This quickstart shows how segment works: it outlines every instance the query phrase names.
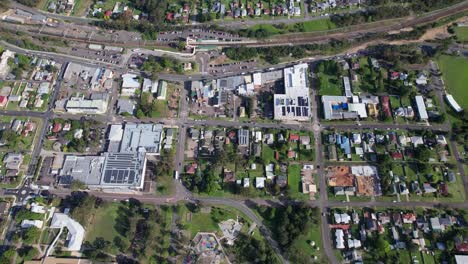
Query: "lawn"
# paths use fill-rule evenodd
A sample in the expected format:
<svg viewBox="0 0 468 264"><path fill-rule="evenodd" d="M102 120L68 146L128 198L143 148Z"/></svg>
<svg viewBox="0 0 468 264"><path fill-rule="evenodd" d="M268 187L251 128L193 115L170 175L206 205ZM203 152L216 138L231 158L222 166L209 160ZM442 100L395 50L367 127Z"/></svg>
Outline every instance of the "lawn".
<svg viewBox="0 0 468 264"><path fill-rule="evenodd" d="M75 5L71 14L75 16L82 16L86 15L86 10L91 6L92 0L76 0L75 3Z"/></svg>
<svg viewBox="0 0 468 264"><path fill-rule="evenodd" d="M331 20L327 18L328 19L324 19L307 21L303 23L305 31L305 32L320 31L328 30L337 28L336 27L336 26Z"/></svg>
<svg viewBox="0 0 468 264"><path fill-rule="evenodd" d="M306 255L314 255L319 258L314 262L319 263L326 263L325 256L322 255L323 250L322 249L322 241L321 236L320 225L316 225L310 224L313 225L309 228L307 233L299 235L295 240L291 246L293 248L298 249L299 252L303 252ZM311 242L315 243L314 247L311 246Z"/></svg>
<svg viewBox="0 0 468 264"><path fill-rule="evenodd" d="M468 27L456 27L455 29L455 33L458 41L464 42L468 41Z"/></svg>
<svg viewBox="0 0 468 264"><path fill-rule="evenodd" d="M306 199L309 197L306 195L302 194L302 190L301 173L300 174L302 165L298 164L292 164L294 165L289 165L288 170L288 184L290 188L291 192L291 197L297 199Z"/></svg>
<svg viewBox="0 0 468 264"><path fill-rule="evenodd" d="M199 232L221 232L220 228L219 228L217 219L223 221L229 219L236 219L237 214L232 210L224 208L223 209L214 207L212 207L210 213L203 212L203 208L198 212L194 213L190 213L186 207L182 205L181 215L179 215L187 229L190 233L192 238Z"/></svg>
<svg viewBox="0 0 468 264"><path fill-rule="evenodd" d="M398 96L390 96L390 102L391 108L395 109L396 108L400 107L401 106L400 99Z"/></svg>
<svg viewBox="0 0 468 264"><path fill-rule="evenodd" d="M274 152L274 150L269 146L265 144L262 147L262 158L265 163L266 164L270 163L274 161L275 161Z"/></svg>
<svg viewBox="0 0 468 264"><path fill-rule="evenodd" d="M161 195L168 195L174 192L175 187L174 182L174 181L171 175L167 175L163 176L157 177L156 184L156 194Z"/></svg>
<svg viewBox="0 0 468 264"><path fill-rule="evenodd" d="M468 97L468 89L466 89L466 85L468 82L468 74L466 74L468 71L468 60L464 58L444 55L443 55L438 58L438 62L441 72L442 70L444 80L448 91L453 95L455 99L462 108L467 109L468 107L468 100L462 100Z"/></svg>
<svg viewBox="0 0 468 264"><path fill-rule="evenodd" d="M343 95L343 90L341 86L341 82L335 76L331 76L324 73L318 73L321 75L322 81L320 81L319 94L320 95L336 95L338 96Z"/></svg>
<svg viewBox="0 0 468 264"><path fill-rule="evenodd" d="M90 225L87 231L86 240L89 241L94 241L94 239L98 237L102 237L109 241L113 241L114 237L121 236L117 232L114 227L116 223L116 219L118 215L117 211L120 204L116 203L110 203L104 205L102 209L101 207L94 216L93 223L94 224ZM120 237L123 239L127 239L128 238Z"/></svg>
<svg viewBox="0 0 468 264"><path fill-rule="evenodd" d="M125 207L125 205L118 203L105 203L97 210L93 217L91 222L87 228L85 240L91 242L100 237L112 243L108 253L115 254L121 253L113 242L115 237L119 237L125 245L129 246L131 241L134 241L135 237L136 224L139 220L144 219L141 215L133 215L133 217L127 217L124 215L119 216L119 209L121 206ZM157 210L157 214L161 216L155 223L150 221L148 223L152 225L151 232L148 236L144 253L138 257L143 263L147 263L148 259L155 254L160 254L161 249L169 247L170 238L168 229L172 220L172 207L163 206L156 208L151 205L143 205L142 208L146 208L150 210ZM120 235L115 226L119 226L118 221L119 217L123 217L129 220L130 227L127 236Z"/></svg>

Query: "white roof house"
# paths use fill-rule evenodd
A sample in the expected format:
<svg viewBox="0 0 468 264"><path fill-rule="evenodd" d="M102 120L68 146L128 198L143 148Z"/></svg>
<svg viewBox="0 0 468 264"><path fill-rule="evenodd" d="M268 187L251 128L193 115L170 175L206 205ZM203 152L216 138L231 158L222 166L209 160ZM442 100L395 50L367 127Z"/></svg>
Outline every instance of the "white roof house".
<svg viewBox="0 0 468 264"><path fill-rule="evenodd" d="M343 249L345 248L344 243L344 235L343 230L339 229L336 229L335 234L336 238L335 243L336 241L336 248L339 249Z"/></svg>
<svg viewBox="0 0 468 264"><path fill-rule="evenodd" d="M455 255L455 263L458 264L467 264L468 262L468 255Z"/></svg>
<svg viewBox="0 0 468 264"><path fill-rule="evenodd" d="M347 224L351 221L351 217L346 213L341 214L337 213L334 214L335 222L338 223L342 223Z"/></svg>
<svg viewBox="0 0 468 264"><path fill-rule="evenodd" d="M21 223L21 228L28 228L33 227L42 228L43 224L43 221L39 220L23 220Z"/></svg>
<svg viewBox="0 0 468 264"><path fill-rule="evenodd" d="M351 248L360 248L361 246L361 241L356 239L348 239L348 247Z"/></svg>
<svg viewBox="0 0 468 264"><path fill-rule="evenodd" d="M463 110L455 100L452 95L448 94L447 93L446 98L451 107L457 112L461 112Z"/></svg>
<svg viewBox="0 0 468 264"><path fill-rule="evenodd" d="M362 140L361 139L361 134L357 133L354 133L353 136L353 140L354 144L361 144Z"/></svg>
<svg viewBox="0 0 468 264"><path fill-rule="evenodd" d="M37 93L38 95L47 94L49 93L49 89L50 83L48 82L42 82L39 87L37 91Z"/></svg>
<svg viewBox="0 0 468 264"><path fill-rule="evenodd" d="M248 178L244 178L243 181L243 186L244 188L248 188L250 185L250 179Z"/></svg>
<svg viewBox="0 0 468 264"><path fill-rule="evenodd" d="M122 88L140 88L140 84L138 80L137 79L137 75L133 74L123 74L122 77L123 81L122 84Z"/></svg>
<svg viewBox="0 0 468 264"><path fill-rule="evenodd" d="M35 213L44 214L46 213L46 211L45 207L40 205L36 203L32 203L31 206L31 212Z"/></svg>
<svg viewBox="0 0 468 264"><path fill-rule="evenodd" d="M265 168L266 177L271 180L272 179L273 179L275 175L274 174L274 164L271 163L271 164L266 165Z"/></svg>
<svg viewBox="0 0 468 264"><path fill-rule="evenodd" d="M67 250L72 251L80 251L81 247L84 237L85 231L81 224L71 218L67 215L62 213L55 213L52 219L51 223L50 228L58 228L62 229L62 228L66 227L68 231L67 242L68 240Z"/></svg>
<svg viewBox="0 0 468 264"><path fill-rule="evenodd" d="M419 74L416 80L416 84L419 85L426 85L427 83L427 78L425 74L421 73L422 74Z"/></svg>
<svg viewBox="0 0 468 264"><path fill-rule="evenodd" d="M413 147L418 147L416 146L420 145L424 144L423 138L420 136L412 136L411 139L411 143L415 146Z"/></svg>
<svg viewBox="0 0 468 264"><path fill-rule="evenodd" d="M419 116L421 120L427 120L428 118L428 116L426 108L424 101L424 98L421 96L415 96L416 103L418 110Z"/></svg>
<svg viewBox="0 0 468 264"><path fill-rule="evenodd" d="M153 86L153 82L149 79L148 78L144 78L142 88L142 92L150 92Z"/></svg>
<svg viewBox="0 0 468 264"><path fill-rule="evenodd" d="M265 187L265 183L266 179L265 177L256 177L255 180L255 187L261 189L259 188L263 188Z"/></svg>
<svg viewBox="0 0 468 264"><path fill-rule="evenodd" d="M259 71L258 73L254 73L253 76L253 83L255 87L258 87L262 85L262 75Z"/></svg>
<svg viewBox="0 0 468 264"><path fill-rule="evenodd" d="M445 229L446 228L442 225L441 225L438 217L432 217L434 218L430 218L430 224L433 230L436 231L444 231Z"/></svg>

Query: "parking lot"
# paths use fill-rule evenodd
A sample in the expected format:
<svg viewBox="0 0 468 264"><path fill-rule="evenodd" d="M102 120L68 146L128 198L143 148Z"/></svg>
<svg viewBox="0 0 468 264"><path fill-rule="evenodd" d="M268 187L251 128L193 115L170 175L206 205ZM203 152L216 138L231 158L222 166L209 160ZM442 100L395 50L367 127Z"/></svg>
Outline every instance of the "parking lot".
<svg viewBox="0 0 468 264"><path fill-rule="evenodd" d="M229 33L216 31L197 29L188 29L180 31L172 31L160 32L157 40L158 42L167 43L176 42L182 39L192 38L193 39L215 40L222 41L240 41L245 39L243 38Z"/></svg>
<svg viewBox="0 0 468 264"><path fill-rule="evenodd" d="M73 47L72 50L73 55L80 57L98 60L99 61L111 63L116 64L120 64L122 61L122 57L121 53L116 51L102 50L94 50L85 48Z"/></svg>
<svg viewBox="0 0 468 264"><path fill-rule="evenodd" d="M255 69L257 65L257 61L255 60L248 60L250 61L235 62L231 63L215 64L209 64L209 68L208 71L210 74L214 74L235 73L241 73L250 71Z"/></svg>

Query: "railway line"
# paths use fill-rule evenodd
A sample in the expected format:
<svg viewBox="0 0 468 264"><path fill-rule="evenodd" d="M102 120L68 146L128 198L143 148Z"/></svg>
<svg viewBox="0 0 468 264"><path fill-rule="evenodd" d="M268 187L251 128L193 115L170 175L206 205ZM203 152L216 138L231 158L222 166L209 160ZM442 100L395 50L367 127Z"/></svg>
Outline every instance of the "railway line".
<svg viewBox="0 0 468 264"><path fill-rule="evenodd" d="M195 46L222 47L237 46L260 47L307 44L327 41L331 39L335 39L339 40L356 38L371 33L385 33L391 31L400 30L404 28L413 27L433 22L445 17L461 13L468 11L468 0L447 8L427 13L418 17L408 17L396 19L385 20L362 25L355 25L348 27L329 31L302 33L296 33L279 35L263 40L232 41L226 42L218 41L220 42L197 42L189 43ZM123 47L146 48L166 48L172 43L163 43L155 41L144 40L132 41L130 40L122 41L115 39L111 41L103 41L92 39L85 37L81 38L61 33L54 34L49 32L44 32L38 27L17 25L5 23L1 23L0 27L15 31L25 31L37 36L45 36L74 41L82 43L108 45Z"/></svg>

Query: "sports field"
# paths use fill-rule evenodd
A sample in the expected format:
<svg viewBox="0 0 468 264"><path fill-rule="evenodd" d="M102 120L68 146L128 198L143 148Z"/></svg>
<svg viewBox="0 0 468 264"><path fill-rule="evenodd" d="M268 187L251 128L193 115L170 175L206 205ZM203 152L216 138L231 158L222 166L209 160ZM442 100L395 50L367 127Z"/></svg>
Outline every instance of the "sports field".
<svg viewBox="0 0 468 264"><path fill-rule="evenodd" d="M468 97L468 91L467 87L468 79L468 59L460 57L441 55L438 60L439 67L443 74L443 79L447 88L448 92L452 94L460 106L465 109L468 109L468 100L464 99Z"/></svg>

